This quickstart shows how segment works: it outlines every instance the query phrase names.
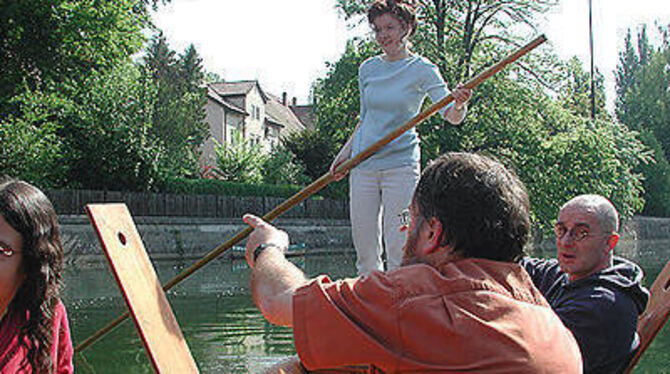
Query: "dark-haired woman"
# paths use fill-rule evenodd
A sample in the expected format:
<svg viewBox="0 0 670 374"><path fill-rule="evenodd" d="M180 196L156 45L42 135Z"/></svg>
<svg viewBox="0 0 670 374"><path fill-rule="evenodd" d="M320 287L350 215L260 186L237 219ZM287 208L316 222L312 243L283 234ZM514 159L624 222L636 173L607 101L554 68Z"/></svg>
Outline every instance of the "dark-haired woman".
<svg viewBox="0 0 670 374"><path fill-rule="evenodd" d="M59 297L63 259L63 250L60 241L57 218L51 203L39 189L25 182L3 178L0 182L0 365L0 373L73 373L72 359L73 351L66 311Z"/></svg>
<svg viewBox="0 0 670 374"><path fill-rule="evenodd" d="M436 66L427 59L410 51L408 39L416 31L417 21L415 10L410 1L376 0L368 10L367 17L383 53L364 61L359 68L360 120L351 137L343 147L333 162L330 169L337 179L343 178L345 174L335 173L336 168L343 162L361 152L418 114L424 98L429 95L434 102L448 95L449 91ZM410 205L412 194L420 176L420 156L419 139L415 129L411 129L390 143L353 169L350 176L350 213L353 240L357 255L357 270L360 275L376 270L383 271L382 254L384 248L386 252L388 270L400 267L402 260L402 250L406 235L398 230L401 225L400 213ZM458 124L464 120L471 91L458 85L452 93L456 101L439 113L450 123Z"/></svg>

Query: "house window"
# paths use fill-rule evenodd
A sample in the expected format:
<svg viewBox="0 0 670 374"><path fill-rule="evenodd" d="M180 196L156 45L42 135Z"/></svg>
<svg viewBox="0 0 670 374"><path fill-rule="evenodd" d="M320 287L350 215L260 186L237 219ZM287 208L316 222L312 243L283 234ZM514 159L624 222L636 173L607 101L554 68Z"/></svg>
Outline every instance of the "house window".
<svg viewBox="0 0 670 374"><path fill-rule="evenodd" d="M254 119L259 120L260 118L260 107L257 106L252 104L251 107L251 117Z"/></svg>

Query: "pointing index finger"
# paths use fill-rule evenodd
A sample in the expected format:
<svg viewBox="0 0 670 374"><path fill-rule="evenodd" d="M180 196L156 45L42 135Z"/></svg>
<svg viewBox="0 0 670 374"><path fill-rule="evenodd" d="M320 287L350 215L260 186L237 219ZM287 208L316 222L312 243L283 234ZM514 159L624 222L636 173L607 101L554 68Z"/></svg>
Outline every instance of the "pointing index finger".
<svg viewBox="0 0 670 374"><path fill-rule="evenodd" d="M252 214L245 214L243 217L243 221L248 224L253 228L255 228L258 226L265 224L265 223L261 218L256 216Z"/></svg>

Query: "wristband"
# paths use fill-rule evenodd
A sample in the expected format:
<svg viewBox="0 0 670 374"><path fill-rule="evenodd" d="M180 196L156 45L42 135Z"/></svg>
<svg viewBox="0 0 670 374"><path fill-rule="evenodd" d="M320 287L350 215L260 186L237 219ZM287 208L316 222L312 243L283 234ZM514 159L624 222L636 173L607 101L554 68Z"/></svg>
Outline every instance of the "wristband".
<svg viewBox="0 0 670 374"><path fill-rule="evenodd" d="M262 243L255 249L253 253L253 256L254 264L259 256L266 248L270 247L274 247L281 250L281 248L279 245L272 243Z"/></svg>

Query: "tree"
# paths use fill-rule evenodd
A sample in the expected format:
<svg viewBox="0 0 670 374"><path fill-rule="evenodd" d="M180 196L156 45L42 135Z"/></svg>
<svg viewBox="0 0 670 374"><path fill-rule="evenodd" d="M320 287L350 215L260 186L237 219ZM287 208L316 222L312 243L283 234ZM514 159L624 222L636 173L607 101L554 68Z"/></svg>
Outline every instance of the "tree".
<svg viewBox="0 0 670 374"><path fill-rule="evenodd" d="M304 185L310 183L310 179L306 176L304 167L296 161L294 154L287 149L282 143L274 147L271 152L264 160L260 168L262 176L263 183L267 184L286 185Z"/></svg>
<svg viewBox="0 0 670 374"><path fill-rule="evenodd" d="M145 39L142 31L150 26L147 6L157 6L159 1L111 0L97 1L94 6L88 1L51 0L47 1L26 0L4 4L0 13L0 119L3 135L13 146L3 148L3 169L44 186L61 187L148 189L153 185L155 177L151 166L157 150L147 133L149 125L146 121L153 113L145 106L153 97L152 86L140 77L132 64L131 56L140 50Z"/></svg>
<svg viewBox="0 0 670 374"><path fill-rule="evenodd" d="M619 62L616 72L617 95L616 102L616 114L618 119L632 129L639 131L644 142L653 152L653 161L640 165L639 171L644 177L643 183L645 191L644 195L646 202L643 214L670 216L670 185L669 181L670 169L670 119L670 93L668 89L670 82L670 48L667 43L666 30L659 30L664 38L664 43L662 49L656 49L649 44L646 34L646 27L642 26L637 36L637 49L634 48L630 29L627 33L623 50L619 54Z"/></svg>
<svg viewBox="0 0 670 374"><path fill-rule="evenodd" d="M590 74L583 69L581 61L577 57L573 57L565 63L566 70L566 78L562 86L559 91L559 104L574 114L586 118L590 117L591 109L591 85ZM594 83L596 88L595 90L596 118L611 119L605 107L604 77L596 67Z"/></svg>
<svg viewBox="0 0 670 374"><path fill-rule="evenodd" d="M660 144L654 135L649 130L642 130L640 138L650 149L653 157L647 162L640 165L638 170L644 177L643 181L645 205L641 213L648 216L657 216L670 217L670 164L666 158Z"/></svg>
<svg viewBox="0 0 670 374"><path fill-rule="evenodd" d="M177 71L178 81L186 91L197 92L201 87L205 77L202 65L202 59L199 55L193 44L190 44L180 57Z"/></svg>
<svg viewBox="0 0 670 374"><path fill-rule="evenodd" d="M670 63L670 47L663 50L654 50L649 46L644 44L645 34L641 32L639 38L637 55L633 58L629 57L631 53L629 45L624 51L620 52L620 60L617 69L617 91L620 96L617 97L617 116L620 121L637 130L647 129L651 131L660 143L665 155L666 159L670 159L670 123L668 119L670 114L670 93L668 89L670 82L670 71L667 67ZM633 67L626 64L633 60Z"/></svg>
<svg viewBox="0 0 670 374"><path fill-rule="evenodd" d="M235 132L232 141L228 143L219 143L216 139L215 152L217 156L215 173L221 180L234 182L251 183L260 183L262 180L262 175L260 170L265 161L266 156L262 152L261 145L257 144L253 145L243 138L241 132Z"/></svg>
<svg viewBox="0 0 670 374"><path fill-rule="evenodd" d="M142 30L150 24L145 4L132 0L97 0L94 7L87 1L51 0L47 1L23 0L6 2L0 13L0 117L15 111L10 104L11 98L26 90L32 91L53 90L55 86L82 82L93 71L102 71L111 69L121 60L127 59L141 48L143 40Z"/></svg>
<svg viewBox="0 0 670 374"><path fill-rule="evenodd" d="M156 164L164 150L150 133L156 90L151 80L142 74L134 64L129 62L107 73L96 72L88 77L83 83L83 88L70 98L71 104L57 119L63 125L59 132L65 146L64 161L68 168L67 177L68 186L76 188L136 191L143 191L155 188L159 177Z"/></svg>
<svg viewBox="0 0 670 374"><path fill-rule="evenodd" d="M625 122L630 119L631 114L627 113L628 106L627 103L627 98L630 93L638 87L637 76L650 63L650 56L654 53L646 35L646 26L643 25L637 35L637 48L633 48L633 43L631 37L631 30L628 28L624 43L624 49L619 54L619 63L615 71L616 89L615 111L618 119Z"/></svg>
<svg viewBox="0 0 670 374"><path fill-rule="evenodd" d="M203 85L204 74L202 66L202 61L193 45L189 46L184 53L177 58L175 52L170 49L162 33L158 33L152 39L147 48L144 64L147 74L151 76L157 88L157 99L155 103L151 132L154 137L160 141L165 152L158 161L161 179L165 180L176 177L192 177L198 174L198 160L200 153L200 146L209 134L209 127L205 121L206 90Z"/></svg>
<svg viewBox="0 0 670 374"><path fill-rule="evenodd" d="M306 129L300 132L295 132L282 139L282 145L295 155L296 160L304 169L307 176L312 180L319 178L329 170L329 166L338 150L330 139L324 136L324 132Z"/></svg>
<svg viewBox="0 0 670 374"><path fill-rule="evenodd" d="M39 92L27 91L15 97L11 103L19 112L25 114L18 117L10 114L0 123L0 173L32 182L42 187L61 187L64 182L66 169L62 161L62 153L63 147L61 139L56 135L60 125L54 120L53 109L66 107L69 103L56 95L46 95Z"/></svg>

